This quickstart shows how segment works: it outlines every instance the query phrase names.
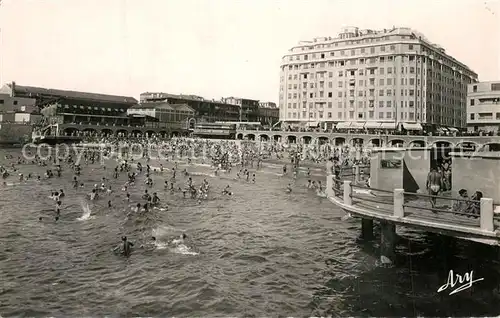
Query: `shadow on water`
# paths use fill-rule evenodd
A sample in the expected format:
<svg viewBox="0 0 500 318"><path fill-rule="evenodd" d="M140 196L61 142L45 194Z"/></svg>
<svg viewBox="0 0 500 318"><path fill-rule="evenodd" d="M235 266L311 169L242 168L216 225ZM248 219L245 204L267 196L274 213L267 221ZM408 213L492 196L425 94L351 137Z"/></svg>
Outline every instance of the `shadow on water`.
<svg viewBox="0 0 500 318"><path fill-rule="evenodd" d="M339 277L336 271L327 271L325 286L316 292L310 305L314 316L340 316L344 315L390 317L401 316L413 317L421 316L497 316L500 311L499 293L500 273L498 269L500 251L498 247L427 233L410 239L402 237L398 240L396 259L394 266L386 267L378 264L370 270L345 278ZM447 282L450 271L462 275L473 271L473 280L484 278L468 289L449 295L452 291L462 284L457 284L454 288L450 287L438 293L438 289ZM359 247L363 252L376 258L380 255L376 238L373 242L358 242Z"/></svg>

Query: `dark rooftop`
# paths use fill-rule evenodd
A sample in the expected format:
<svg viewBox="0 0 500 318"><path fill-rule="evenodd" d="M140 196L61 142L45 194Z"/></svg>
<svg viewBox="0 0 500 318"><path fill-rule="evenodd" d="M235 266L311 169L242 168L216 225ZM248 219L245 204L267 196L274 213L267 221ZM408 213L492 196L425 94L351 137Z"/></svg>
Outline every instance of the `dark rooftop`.
<svg viewBox="0 0 500 318"><path fill-rule="evenodd" d="M47 95L71 99L83 100L101 102L115 103L126 104L137 104L138 102L135 98L131 97L101 94L73 91L66 90L50 89L38 87L27 86L23 86L15 84L7 84L11 89L14 85L14 93L26 96Z"/></svg>

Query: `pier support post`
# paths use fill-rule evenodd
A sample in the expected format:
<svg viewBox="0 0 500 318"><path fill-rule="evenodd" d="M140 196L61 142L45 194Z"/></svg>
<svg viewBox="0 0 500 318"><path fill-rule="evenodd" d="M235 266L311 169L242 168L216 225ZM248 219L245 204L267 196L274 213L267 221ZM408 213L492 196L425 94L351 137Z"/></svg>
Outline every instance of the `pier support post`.
<svg viewBox="0 0 500 318"><path fill-rule="evenodd" d="M352 192L351 181L345 179L344 184L343 201L345 205L352 205L352 198L351 196Z"/></svg>
<svg viewBox="0 0 500 318"><path fill-rule="evenodd" d="M491 198L481 198L480 203L480 227L482 230L489 231L493 231L494 229L493 216L494 218L493 205L493 199Z"/></svg>
<svg viewBox="0 0 500 318"><path fill-rule="evenodd" d="M363 217L362 221L361 238L363 240L364 240L368 241L373 239L373 220L369 219L364 219Z"/></svg>
<svg viewBox="0 0 500 318"><path fill-rule="evenodd" d="M394 199L393 203L394 207L394 216L397 217L404 217L404 189L394 189Z"/></svg>
<svg viewBox="0 0 500 318"><path fill-rule="evenodd" d="M360 182L360 168L357 164L354 168L354 172L355 176L354 181L355 179L355 184L359 184Z"/></svg>
<svg viewBox="0 0 500 318"><path fill-rule="evenodd" d="M333 188L334 184L333 179L333 175L329 174L327 174L326 181L326 191L325 189L326 196L327 198L335 196L334 190Z"/></svg>
<svg viewBox="0 0 500 318"><path fill-rule="evenodd" d="M386 221L383 221L380 223L381 227L381 234L380 255L380 259L382 264L391 264L395 259L395 249L396 235L395 224L390 223Z"/></svg>

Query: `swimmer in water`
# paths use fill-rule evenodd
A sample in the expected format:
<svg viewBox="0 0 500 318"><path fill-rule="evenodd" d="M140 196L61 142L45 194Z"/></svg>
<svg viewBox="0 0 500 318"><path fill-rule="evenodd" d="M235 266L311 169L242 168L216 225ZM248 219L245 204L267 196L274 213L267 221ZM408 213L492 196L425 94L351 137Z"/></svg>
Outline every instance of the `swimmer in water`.
<svg viewBox="0 0 500 318"><path fill-rule="evenodd" d="M132 251L132 247L135 245L129 241L128 240L126 236L123 236L122 238L122 242L123 242L121 246L120 245L115 248L114 251L114 252L118 252L118 251L123 255L127 257L130 256L130 255Z"/></svg>
<svg viewBox="0 0 500 318"><path fill-rule="evenodd" d="M290 185L289 183L286 189L286 193L291 193L292 191L291 183Z"/></svg>

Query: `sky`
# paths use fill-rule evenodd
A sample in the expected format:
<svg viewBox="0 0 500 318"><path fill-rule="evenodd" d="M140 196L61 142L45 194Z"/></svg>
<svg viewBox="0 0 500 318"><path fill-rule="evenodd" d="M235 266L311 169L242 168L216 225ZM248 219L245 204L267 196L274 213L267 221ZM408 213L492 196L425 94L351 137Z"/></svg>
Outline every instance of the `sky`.
<svg viewBox="0 0 500 318"><path fill-rule="evenodd" d="M336 37L343 26L356 26L362 29L387 29L396 26L413 28L423 33L430 41L440 44L447 52L479 74L479 80L500 80L500 0L315 0L50 0L0 0L0 83L15 82L22 85L139 97L142 92L162 92L200 95L208 99L235 96L277 102L279 95L280 64L283 56L300 41L322 36Z"/></svg>

